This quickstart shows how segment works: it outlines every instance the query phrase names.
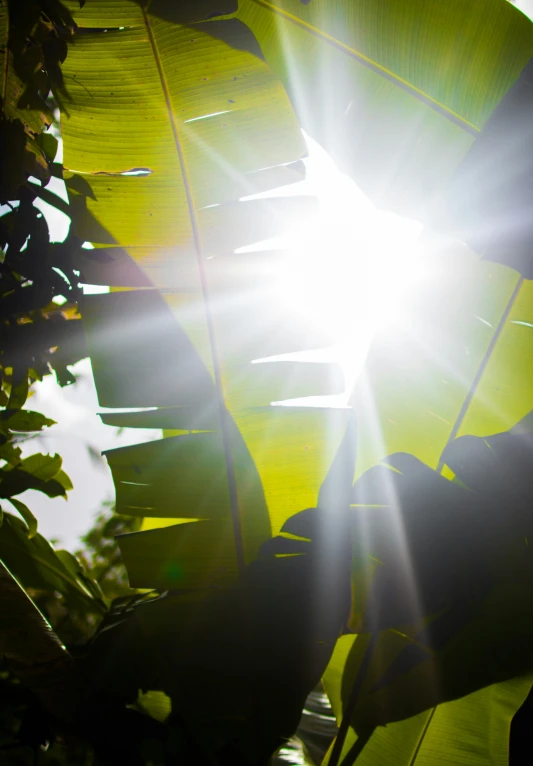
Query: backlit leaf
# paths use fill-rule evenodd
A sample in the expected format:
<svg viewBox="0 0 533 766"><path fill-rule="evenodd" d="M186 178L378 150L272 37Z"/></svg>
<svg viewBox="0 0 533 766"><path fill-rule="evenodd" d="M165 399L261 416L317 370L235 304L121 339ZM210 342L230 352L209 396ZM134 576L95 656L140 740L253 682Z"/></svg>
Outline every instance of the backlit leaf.
<svg viewBox="0 0 533 766"><path fill-rule="evenodd" d="M533 28L529 20L505 0L477 0L466 4L456 0L439 4L425 0L402 0L392 5L384 0L366 0L362 2L315 0L305 4L299 0L240 0L238 15L255 33L267 61L287 87L304 129L325 147L344 172L348 172L376 203L406 215L423 218L429 215L437 196L446 186L501 98L513 85L533 53ZM485 177L485 187L493 177Z"/></svg>
<svg viewBox="0 0 533 766"><path fill-rule="evenodd" d="M469 766L481 766L489 762L498 766L507 766L511 720L527 696L531 683L531 677L525 677L490 686L458 700L444 704L404 721L377 728L372 734L357 759L357 763L366 766L372 766L385 762L393 766L419 766L441 762L443 757L449 758L451 763L463 763ZM357 736L351 727L340 757L345 758L356 743ZM332 747L323 762L323 766L328 765Z"/></svg>
<svg viewBox="0 0 533 766"><path fill-rule="evenodd" d="M27 506L19 500L10 497L10 501L19 513L26 523L28 527L28 538L30 539L35 536L38 526L37 520L33 514Z"/></svg>
<svg viewBox="0 0 533 766"><path fill-rule="evenodd" d="M0 413L0 428L3 427L16 431L39 431L43 428L53 425L56 422L37 412L16 409L14 410L6 409Z"/></svg>

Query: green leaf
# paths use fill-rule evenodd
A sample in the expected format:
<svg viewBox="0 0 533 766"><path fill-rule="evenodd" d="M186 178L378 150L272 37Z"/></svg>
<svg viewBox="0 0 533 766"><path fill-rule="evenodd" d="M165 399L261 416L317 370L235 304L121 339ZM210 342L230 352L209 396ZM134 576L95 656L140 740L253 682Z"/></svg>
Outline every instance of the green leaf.
<svg viewBox="0 0 533 766"><path fill-rule="evenodd" d="M147 12L125 0L115 4L111 15L104 0L97 0L74 14L79 27L110 29L107 19L114 18L113 27L125 27L123 31L81 35L64 65L71 97L68 117L64 118L65 166L83 174L97 200L86 197L88 215L110 234L108 239L85 238L110 244L178 247L179 259L194 259L198 245L206 255L232 248L229 239L245 235L250 243L258 240L268 208L264 203L249 206L259 214L244 215L245 204L234 204L245 195L279 186L288 178L283 166L304 156L305 146L284 90L260 57L258 46L248 29L235 19L195 23L193 35L190 28L159 17L156 5ZM122 77L121 57L127 49L133 68L128 79ZM236 217L244 226L241 235L233 223ZM144 168L144 175L123 175ZM230 202L229 208L205 208Z"/></svg>
<svg viewBox="0 0 533 766"><path fill-rule="evenodd" d="M351 413L349 409L312 408L279 406L259 408L235 412L235 422L247 446L261 479L272 528L272 534L277 534L287 519L302 509L315 506L322 485L344 436Z"/></svg>
<svg viewBox="0 0 533 766"><path fill-rule="evenodd" d="M61 469L62 463L62 458L57 454L52 456L43 454L35 454L21 461L20 468L38 479L45 481L55 478Z"/></svg>
<svg viewBox="0 0 533 766"><path fill-rule="evenodd" d="M57 591L64 596L69 607L82 613L103 613L106 608L103 602L96 600L81 581L64 564L44 537L38 533L29 540L26 524L10 514L4 512L4 521L0 530L0 558L24 588L33 588L52 592Z"/></svg>
<svg viewBox="0 0 533 766"><path fill-rule="evenodd" d="M72 488L72 484L68 476L61 470L62 458L57 454L53 456L41 454L35 454L16 463L14 467L0 469L0 496L10 498L14 495L19 494L28 489L34 489L42 492L50 497L66 496L66 492Z"/></svg>
<svg viewBox="0 0 533 766"><path fill-rule="evenodd" d="M95 0L91 9L73 10L77 24L89 30L125 27L102 35L87 30L65 63L72 101L63 122L66 165L87 181L71 194L74 231L100 248L81 256L80 269L105 284L105 275L114 286L166 286L165 297L146 289L86 297L82 310L100 403L107 407L164 407L168 413L106 416L107 422L157 423L168 428L210 429L211 433L178 436L164 443L108 454L118 489L118 511L154 517L145 526L161 526L163 518L205 518L204 530L232 518L233 539L223 557L251 561L261 543L293 512L313 502L342 435L346 413L300 413L248 408L282 398L339 391L339 371L326 365L288 364L251 365L250 361L274 354L323 346L331 337L319 327L311 327L291 303L279 301L279 278L264 280L267 257L230 256L233 250L277 234L314 211L314 201L294 197L240 201L243 196L300 180L305 145L285 93L262 59L257 43L244 25L233 19L195 23L194 29L170 23L170 6L154 5L147 11L128 2L110 4ZM122 57L126 51L134 65L129 78L122 78ZM142 574L143 582L155 582L151 572L160 563L155 557ZM280 254L271 254L271 264L280 264Z"/></svg>
<svg viewBox="0 0 533 766"><path fill-rule="evenodd" d="M181 406L154 409L150 410L124 413L119 412L111 413L99 413L104 424L117 427L163 429L168 429L180 431L208 431L217 430L219 426L219 418L215 409L210 410L206 407Z"/></svg>
<svg viewBox="0 0 533 766"><path fill-rule="evenodd" d="M8 465L14 466L20 463L21 449L18 447L14 447L12 443L8 441L4 444L0 446L0 459L5 460Z"/></svg>
<svg viewBox="0 0 533 766"><path fill-rule="evenodd" d="M14 495L20 494L29 489L34 489L42 492L51 498L61 496L65 496L65 489L63 485L54 479L45 481L17 467L13 467L8 470L4 469L0 469L0 497L10 498Z"/></svg>
<svg viewBox="0 0 533 766"><path fill-rule="evenodd" d="M134 588L157 588L163 590L170 588L176 589L221 587L227 586L235 581L237 574L237 563L234 546L232 525L226 518L180 524L169 527L122 535L117 538L123 559L128 572L130 586Z"/></svg>
<svg viewBox="0 0 533 766"><path fill-rule="evenodd" d="M52 426L56 422L46 417L40 413L30 411L14 409L7 409L0 413L0 427L4 427L14 431L39 431L46 427Z"/></svg>
<svg viewBox="0 0 533 766"><path fill-rule="evenodd" d="M441 705L407 720L376 729L357 758L357 764L363 766L386 763L396 766L412 766L443 761L444 754L450 763L460 763L469 766L484 766L487 762L499 766L507 766L511 720L526 698L531 686L531 676L519 678L482 689L459 700ZM342 753L343 759L357 742L357 735L350 728ZM323 766L327 766L332 748L323 761Z"/></svg>
<svg viewBox="0 0 533 766"><path fill-rule="evenodd" d="M188 701L185 718L201 725L207 749L255 752L254 762L262 763L296 728L305 698L318 681L350 606L349 587L338 588L340 569L345 587L350 581L345 572L351 560L344 554L341 568L330 568L326 581L326 609L321 602L320 592L311 586L321 574L321 559L311 545L309 555L294 558L278 557L272 546L263 546L259 558L245 569L241 580L234 587L224 589L223 572L215 570L223 561L223 526L214 522L197 522L119 538L125 558L130 554L134 565L143 566L143 553L149 550L163 572L163 559L171 555L176 573L170 592L123 609L95 638L90 649L92 667L106 669L99 672L99 683L131 697L131 688L160 689L172 699L173 707L184 694ZM178 589L205 585L206 566L213 573L212 588L192 591ZM194 571L199 557L208 559L201 571ZM260 731L254 731L254 721L261 721ZM113 649L120 640L120 657ZM278 697L281 684L285 690L282 700ZM308 658L304 665L298 661L302 654ZM192 546L197 556L188 556Z"/></svg>
<svg viewBox="0 0 533 766"><path fill-rule="evenodd" d="M238 15L256 35L267 62L288 88L303 128L326 148L341 170L350 174L366 194L380 205L412 217L422 217L430 213L433 200L445 187L495 107L517 79L533 53L533 27L528 19L505 0L475 0L466 4L456 0L439 4L425 0L400 0L392 5L386 0L341 1L334 4L321 0L304 3L297 0L240 0Z"/></svg>
<svg viewBox="0 0 533 766"><path fill-rule="evenodd" d="M164 722L170 714L172 709L171 699L163 692L159 691L147 691L143 693L140 691L135 705L143 712L149 715L157 721Z"/></svg>
<svg viewBox="0 0 533 766"><path fill-rule="evenodd" d="M16 198L18 188L30 174L46 182L50 179L50 174L47 159L34 136L41 134L42 128L51 122L51 113L45 101L39 94L38 79L42 61L29 62L33 52L28 53L25 36L29 35L35 22L35 15L26 13L18 6L4 4L0 9L0 68L3 74L0 89L0 101L3 119L1 129L3 142L10 147L10 151L2 153L2 184L1 195L3 201ZM39 49L32 45L33 51L39 58ZM18 45L21 38L24 42Z"/></svg>
<svg viewBox="0 0 533 766"><path fill-rule="evenodd" d="M222 442L218 433L198 433L190 435L184 435L113 450L105 453L112 471L117 493L117 512L132 515L163 517L215 518L226 517L230 512L230 502L227 490L226 466Z"/></svg>
<svg viewBox="0 0 533 766"><path fill-rule="evenodd" d="M87 334L89 351L100 404L106 407L170 406L180 404L206 403L215 398L215 389L212 379L190 340L180 327L160 294L154 291L127 291L101 295L85 296L82 306L83 321Z"/></svg>
<svg viewBox="0 0 533 766"><path fill-rule="evenodd" d="M382 332L371 348L366 373L358 382L354 396L358 417L358 475L364 473L355 490L354 503L383 507L354 508L359 518L354 547L366 564L355 564L353 573L354 607L352 629L362 630L361 615L367 613L366 629L376 620L378 629L393 626L422 646L406 646L396 655L380 654L368 671L373 682L360 697L355 715L359 729L414 715L442 700L452 700L490 684L531 670L528 589L532 571L528 547L527 485L528 442L510 450L508 435L496 433L511 428L531 411L531 309L532 285L502 266L476 261L464 252L444 259L434 257L419 285L407 298L408 309L399 321ZM344 670L344 705L356 680L347 664ZM394 454L387 461L391 467L371 468L386 455L409 452L427 465L415 467L412 456ZM463 484L447 484L428 467L456 476ZM425 635L422 622L413 628L416 612L432 621ZM409 491L406 480L409 458L413 469ZM378 637L388 647L389 631ZM466 656L476 659L468 665Z"/></svg>
<svg viewBox="0 0 533 766"><path fill-rule="evenodd" d="M38 135L37 141L39 145L44 152L49 162L52 163L56 157L58 146L58 141L56 137L50 133L46 132L43 132Z"/></svg>
<svg viewBox="0 0 533 766"><path fill-rule="evenodd" d="M82 27L86 26L90 28L110 28L117 27L126 22L131 26L139 24L142 18L141 9L124 2L116 2L110 5L101 0L97 0L91 5L84 2L78 5L77 0L65 0L65 4L71 12L77 24ZM229 14L235 11L237 7L237 0L183 0L177 5L167 0L153 0L150 5L150 9L155 15L177 24L186 24L205 20L217 15Z"/></svg>
<svg viewBox="0 0 533 766"><path fill-rule="evenodd" d="M215 400L215 390L209 370L212 366L210 344L203 301L184 296L180 299L168 298L169 306L157 291L141 290L88 296L84 299L82 310L100 404L109 407L126 407L192 405L206 407L210 399ZM250 364L251 360L275 352L307 348L313 335L306 320L281 312L274 295L250 293L221 295L220 301L212 305L223 369L222 384L229 407L260 406L275 401L306 396L336 393L343 389L342 374L336 365L289 362ZM142 348L142 364L138 358Z"/></svg>
<svg viewBox="0 0 533 766"><path fill-rule="evenodd" d="M533 337L528 328L514 322L519 318L527 320L531 313L533 284L520 280L514 271L499 265L478 261L468 250L434 256L423 271L419 282L406 297L402 320L388 326L377 336L370 350L365 372L356 385L352 401L358 413L358 476L388 455L397 452L407 452L435 468L448 441L463 434L485 435L509 429L533 407L529 386Z"/></svg>
<svg viewBox="0 0 533 766"><path fill-rule="evenodd" d="M28 507L23 503L21 501L14 498L10 498L11 504L15 507L26 523L28 527L28 539L33 538L37 532L38 524L37 520Z"/></svg>
<svg viewBox="0 0 533 766"><path fill-rule="evenodd" d="M57 557L62 563L66 569L70 571L75 578L89 591L94 598L102 603L105 603L105 596L97 581L89 577L87 573L77 558L69 551L60 549L55 552Z"/></svg>
<svg viewBox="0 0 533 766"><path fill-rule="evenodd" d="M462 437L449 444L442 457L462 483L451 482L407 453L391 454L384 465L372 468L355 483L351 525L356 566L368 562L366 576L358 577L353 569L354 596L352 629L373 633L341 638L326 677L333 705L341 708L359 732L411 717L440 703L457 699L489 685L531 672L532 666L531 586L533 565L529 542L532 533L529 509L531 504L530 469L531 435L520 430L484 438ZM284 531L306 538L320 537L316 511L307 511L287 521Z"/></svg>
<svg viewBox="0 0 533 766"><path fill-rule="evenodd" d="M12 121L2 120L0 124L0 140L4 146L9 146L11 151L2 153L2 162L1 167L2 175L0 189L0 198L3 202L16 198L19 187L24 183L25 177L24 171L25 153L27 140L23 123L19 120ZM4 8L0 9L5 12Z"/></svg>
<svg viewBox="0 0 533 766"><path fill-rule="evenodd" d="M337 394L344 393L344 378L341 368L335 364L295 362L275 362L273 363L250 364L232 367L226 386L228 405L237 408L267 406L272 402L304 397ZM219 420L216 410L205 405L185 406L129 413L100 414L103 422L109 425L128 427L158 428L184 430L211 430L219 428Z"/></svg>
<svg viewBox="0 0 533 766"><path fill-rule="evenodd" d="M533 259L531 255L532 233L528 220L528 212L531 202L531 192L526 179L530 176L532 169L528 150L533 103L531 99L531 84L533 77L533 60L530 60L521 73L519 78L505 95L487 121L481 133L459 167L447 192L445 210L439 213L438 225L444 226L483 255L484 259L510 266L530 280L533 276Z"/></svg>
<svg viewBox="0 0 533 766"><path fill-rule="evenodd" d="M24 368L16 367L13 372L11 382L11 388L7 408L10 409L19 409L24 406L25 403L28 396L29 385L28 376L28 369Z"/></svg>
<svg viewBox="0 0 533 766"><path fill-rule="evenodd" d="M64 489L64 494L73 488L73 484L70 478L64 471L60 470L54 477L53 481L60 485Z"/></svg>

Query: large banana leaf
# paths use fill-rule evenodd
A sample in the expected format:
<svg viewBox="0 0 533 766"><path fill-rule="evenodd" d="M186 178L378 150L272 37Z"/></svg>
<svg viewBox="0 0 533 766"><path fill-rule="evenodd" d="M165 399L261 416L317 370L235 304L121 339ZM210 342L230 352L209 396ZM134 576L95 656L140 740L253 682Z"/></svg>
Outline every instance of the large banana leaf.
<svg viewBox="0 0 533 766"><path fill-rule="evenodd" d="M113 406L172 406L166 426L180 430L202 430L204 434L183 434L151 451L176 449L190 485L186 510L162 491L176 473L172 460L150 459L148 447L110 457L123 511L171 517L174 501L176 517L209 519L122 539L122 548L135 585L185 587L228 582L235 575L225 541L243 535L242 558L250 561L271 524L276 531L290 514L315 501L317 488L339 440L340 428L327 440L323 413L297 413L311 422L309 434L294 429L294 412L238 411L239 404L268 404L267 390L254 387L251 396L266 396L266 401L245 400L251 378L245 366L254 357L311 347L324 340L282 315L283 334L271 332L280 314L263 282L250 281L243 300L202 258L232 264L231 250L263 237L283 210L264 218L273 203L235 203L244 186L217 169L212 184L183 168L199 164L198 142L188 132L207 126L200 137L212 158L232 149L210 127L229 114L221 101L207 103L186 122L175 117L185 92L165 72L183 44L191 67L190 42L201 41L207 60L213 41L234 44L225 33L234 20L196 24L193 38L156 16L132 12L127 23L93 15L89 26L130 26L108 36L118 55L127 41L135 52L161 53L157 74L165 105L159 114L150 102L156 125L166 126L142 156L138 149L146 135L135 130L129 161L118 169L112 150L102 166L90 162L98 134L107 136L110 148L124 124L110 126L99 107L78 90L84 114L65 121L66 145L81 164L65 161L79 175L70 181L79 234L101 245L122 245L92 254L91 273L112 273L114 285L174 287L174 294L166 298L180 322L162 321L173 340L149 349L142 328L153 338L167 338L154 317L167 312L160 298L147 292L120 293L88 302L85 310L101 403ZM472 138L523 68L531 47L529 25L511 10L498 3L495 30L474 27L459 41L465 18L455 4L450 12L427 2L411 11L402 3L394 14L388 5L351 4L329 24L326 4L271 3L241 2L241 16L255 28L270 62L291 78L293 99L314 132L356 164L359 183L380 202L420 216L422 200L441 190L470 147ZM511 425L530 410L526 356L513 352L504 368L497 357L513 347L505 339L529 326L527 286L514 272L461 255L433 261L406 318L374 345L367 373L354 395L361 417L359 470L364 470L392 451L406 450L435 466L447 441L465 431L486 434ZM81 37L80 55L92 57L84 86L103 104L106 83L101 63L105 48L96 35ZM219 507L210 509L208 493L195 491L194 478L217 489L223 485L231 455L230 491ZM176 170L158 189L157 145L177 154ZM138 348L118 327L126 303L137 317ZM255 164L259 180L252 192L286 180L272 171L281 161L269 158L268 179L260 173L267 163ZM99 124L85 151L80 130L88 126L92 107ZM238 431L227 418L221 428L215 421L222 398L235 416ZM145 207L152 196L162 217L149 222ZM121 422L141 426L160 414L146 413ZM97 331L99 321L112 333L114 315L117 329L112 344ZM323 74L339 85L317 98ZM164 352L166 348L188 348L181 364ZM120 114L139 123L145 104ZM497 67L492 47L502 50L510 66ZM300 443L285 450L279 434L285 431ZM304 14L319 14L320 23L313 32ZM464 52L467 63L457 54L449 56L450 39ZM235 230L242 207L247 220L246 231ZM168 217L170 195L183 215ZM166 545L176 553L172 561L160 555ZM301 457L318 441L321 451ZM345 142L348 116L353 144ZM81 178L89 184L89 193L80 193ZM147 38L135 37L136 28L145 30ZM273 35L273 18L283 32ZM198 274L192 255L200 257ZM162 44L174 34L172 47ZM313 98L321 113L313 114ZM286 387L294 397L299 388ZM454 87L462 73L461 89Z"/></svg>
<svg viewBox="0 0 533 766"><path fill-rule="evenodd" d="M72 11L81 32L65 65L71 103L62 118L68 186L76 234L97 246L79 261L84 279L128 290L87 297L82 308L99 400L103 407L159 407L143 413L104 415L104 422L140 427L157 425L176 434L171 439L107 453L117 489L117 511L147 517L146 526L164 527L168 519L203 519L174 529L181 541L173 558L217 547L229 570L255 557L259 545L293 513L314 502L342 435L348 411L308 411L269 407L272 401L343 391L343 376L335 365L288 362L252 364L254 359L321 346L331 338L319 327L311 327L280 295L281 252L234 254L235 250L280 233L297 216L308 216L313 200L287 197L239 202L240 197L302 179L305 144L284 89L264 61L253 34L238 19L210 19L216 12L236 10L216 3L185 4L94 1ZM122 539L132 581L147 587L176 585L172 567L153 554L169 533L166 528ZM198 566L188 569L184 557L178 568L187 569L187 585L206 581Z"/></svg>
<svg viewBox="0 0 533 766"><path fill-rule="evenodd" d="M431 264L425 289L411 296L405 316L374 343L365 373L354 393L359 422L358 475L392 452L406 451L448 476L463 479L460 461L445 458L451 448L465 442L453 439L467 434L487 437L486 444L492 444L490 435L509 429L528 414L533 406L531 353L533 315L532 286L509 268L463 257L461 261L437 261ZM482 587L488 594L477 617L458 609L457 620L439 648L439 677L451 682L435 686L435 656L425 647L414 646L406 635L381 633L384 650L376 655L373 668L376 699L361 698L358 716L371 716L382 706L387 709L385 720L397 720L434 704L439 699L457 696L463 683L463 694L481 684L485 671L515 675L530 668L530 565L516 549ZM476 563L481 541L491 528L500 535L491 555L491 563L495 568L507 543L503 528L481 516L469 544L460 518L454 519L455 500L451 504L440 490L427 494L421 472L413 478L414 496L403 495L394 478L376 474L371 484L382 491L362 502L391 504L399 510L381 524L385 533L396 542L415 569L410 572L421 599L432 587L430 570L417 570L416 551L406 544L409 528L402 514L409 511L415 498L425 510L416 524L416 533L423 542L425 560L438 568L433 579L444 587L451 571L457 578L458 591L470 592L474 578L462 571L464 560L479 575ZM355 681L354 670L362 660L359 650L349 660L338 655L335 661L345 692L345 706ZM420 716L386 729L370 740L389 748L406 736L402 727L416 726ZM488 472L485 456L467 451L472 470L483 473L487 497L493 497L490 479L498 480L499 468L492 466ZM409 590L396 578L397 593L388 603L396 614ZM493 713L483 705L475 716L479 726L488 725ZM372 548L372 532L359 529L357 544ZM355 598L362 599L361 590L368 582L355 572ZM446 566L447 535L458 536L450 548L453 560ZM499 500L501 509L506 510L517 487L509 483L507 501ZM481 663L476 681L475 664L460 659L475 656ZM448 520L438 532L439 507ZM524 699L519 687L512 713ZM409 620L404 616L400 631L405 634ZM403 669L399 655L412 658ZM396 471L403 471L402 464L389 460ZM499 651L509 654L496 661ZM514 529L520 537L521 528L518 522ZM526 469L520 480L528 482ZM460 737L465 747L468 737ZM372 580L372 569L365 575Z"/></svg>
<svg viewBox="0 0 533 766"><path fill-rule="evenodd" d="M407 299L405 312L377 338L372 347L365 372L356 387L353 399L358 415L358 476L392 453L407 452L447 476L463 478L457 465L442 456L446 445L460 444L462 435L485 437L511 428L531 411L533 404L531 353L533 314L532 285L507 267L478 260L472 252L446 255L428 260L426 272ZM385 707L385 722L412 715L442 699L451 699L489 681L483 673L505 671L508 677L531 668L528 648L531 636L530 603L530 565L519 552L507 552L506 563L487 582L488 594L477 617L461 610L439 650L439 678L446 678L452 685L435 686L435 655L425 647L413 646L408 617L395 624L402 634L381 633L382 650L376 655L367 686L376 672L374 695L362 697L357 713L361 725ZM403 495L389 470L372 480L373 487L381 487L381 497L353 502L386 503L399 510L382 523L382 529L400 548L411 563L420 598L433 587L429 570L417 569L416 550L404 546L410 530L402 514L409 511L414 501L422 503L420 520L415 525L426 561L437 567L433 580L444 587L451 571L457 578L456 594L474 587L472 577L463 571L464 560L474 572L481 541L490 528L504 531L481 517L471 539L453 513L461 506L449 501L440 490L427 494L422 474L413 477L414 496ZM353 655L336 655L336 672L342 679L346 707L361 659L361 643ZM393 748L407 736L405 727L423 725L423 718L418 716L375 733L369 741ZM363 577L355 567L353 583L358 614L372 568ZM413 594L396 576L397 593L388 603L389 615L401 608L402 599ZM371 545L372 533L360 529L355 543L363 554L376 554ZM483 704L475 716L479 726L488 726L494 713ZM491 558L494 567L506 544L502 534ZM446 541L449 534L459 536L451 545L452 559L446 566ZM479 471L485 464L481 454L470 454L470 461ZM514 699L511 715L520 707L523 697L521 685ZM460 659L475 656L481 663L476 680L475 664ZM442 508L445 524L438 532L438 508ZM399 655L412 658L403 669ZM403 471L402 464L390 460L396 471ZM454 738L468 748L467 737ZM521 562L526 564L520 575L515 573ZM352 627L357 630L361 628L355 616ZM499 651L511 653L497 661ZM492 492L486 476L487 492ZM501 501L502 510L509 504Z"/></svg>
<svg viewBox="0 0 533 766"><path fill-rule="evenodd" d="M387 455L399 451L409 452L430 466L437 467L446 442L465 433L481 436L509 429L529 412L533 405L531 356L533 308L531 283L522 279L510 268L478 260L474 254L463 253L453 256L447 254L427 261L427 270L406 300L405 312L393 326L389 326L377 337L371 350L365 372L357 384L353 398L359 413L358 475Z"/></svg>
<svg viewBox="0 0 533 766"><path fill-rule="evenodd" d="M488 254L492 260L511 264L530 277L529 212L531 203L528 188L520 179L529 177L523 159L528 140L529 89L525 66L533 52L532 26L506 2L476 3L345 3L241 0L239 15L257 35L268 61L288 87L302 123L378 204L427 220L433 219L439 195L445 195L456 170L463 164L448 204L463 226L478 225L470 240L486 249L495 228L499 238ZM353 395L359 421L358 474L392 452L405 451L440 469L444 445L461 434L487 435L510 428L533 407L531 388L532 297L530 285L509 269L482 263L463 249L430 262L426 276L407 299L407 311L374 342L366 372ZM514 604L515 614L507 617L524 636L529 625L517 623L517 613L527 609L527 590L486 604L487 618L496 623L502 603ZM424 685L420 680L398 692L398 699L412 702L414 690ZM516 83L480 140L471 148L494 109ZM391 748L405 736L402 728L390 733ZM343 682L349 690L354 680L345 667ZM470 626L471 638L486 631L480 625Z"/></svg>
<svg viewBox="0 0 533 766"><path fill-rule="evenodd" d="M488 763L498 766L507 766L510 728L512 718L527 696L532 681L532 677L523 677L484 688L458 700L440 705L406 720L375 729L368 738L368 731L358 737L353 728L349 729L341 754L342 759L347 758L350 752L355 755L356 747L363 745L360 737L364 737L364 746L358 754L357 763L366 766L385 763L389 766L419 766L445 762L463 764L470 766L484 766ZM353 637L344 636L339 642L325 677L328 693L339 722L342 717L342 707L340 703L340 685L342 661L337 665L340 658L354 641ZM323 766L329 763L333 747L323 760Z"/></svg>
<svg viewBox="0 0 533 766"><path fill-rule="evenodd" d="M239 197L301 178L302 137L285 93L263 61L251 33L238 20L201 21L212 4L186 5L187 19L170 4L152 3L149 14L136 3L94 3L75 18L90 30L116 25L124 30L83 33L69 61L73 104L64 120L65 163L75 174L67 180L77 234L98 246L80 262L81 271L95 281L125 289L85 298L82 309L100 404L106 407L151 408L141 412L104 414L105 422L138 427L162 426L170 438L107 453L117 490L117 511L146 517L144 531L119 538L132 586L174 590L174 599L161 601L159 633L152 603L98 636L93 653L106 656L89 674L93 688L105 689L105 705L123 704L138 687L164 691L177 704L184 696L189 700L186 718L202 724L202 745L217 750L249 749L242 761L262 762L295 729L306 694L316 685L329 657L348 605L349 557L342 556L319 600L310 584L316 580L317 557L278 559L272 550L250 566L265 541L295 512L315 501L342 436L349 411L309 410L270 406L270 401L343 390L336 366L288 362L251 364L261 357L320 346L329 339L320 327L310 327L279 295L280 253L237 255L232 251L281 232L288 218L312 209L308 200L291 199L239 201ZM343 600L336 597L338 579L344 580ZM103 109L116 102L116 114ZM124 55L133 65L124 70Z"/></svg>
<svg viewBox="0 0 533 766"><path fill-rule="evenodd" d="M238 16L254 31L269 64L287 86L303 127L329 151L341 169L350 174L377 203L415 217L426 217L500 100L516 81L533 53L533 27L528 19L505 0L474 0L465 4L459 0L441 3L436 0L400 0L392 4L386 0L313 0L307 4L298 0L240 0Z"/></svg>

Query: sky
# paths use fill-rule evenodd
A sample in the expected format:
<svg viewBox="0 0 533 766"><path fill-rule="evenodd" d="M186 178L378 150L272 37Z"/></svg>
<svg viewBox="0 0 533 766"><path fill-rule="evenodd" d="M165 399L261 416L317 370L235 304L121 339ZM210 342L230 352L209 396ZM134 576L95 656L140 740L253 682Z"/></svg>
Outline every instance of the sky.
<svg viewBox="0 0 533 766"><path fill-rule="evenodd" d="M517 0L514 2L511 0L512 4L524 13L528 18L533 19L533 0Z"/></svg>

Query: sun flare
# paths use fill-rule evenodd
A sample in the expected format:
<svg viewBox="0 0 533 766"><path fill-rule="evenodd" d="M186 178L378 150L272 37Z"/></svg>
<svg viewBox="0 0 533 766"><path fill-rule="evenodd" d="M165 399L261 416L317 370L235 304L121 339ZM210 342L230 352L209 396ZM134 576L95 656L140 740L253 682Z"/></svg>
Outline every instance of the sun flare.
<svg viewBox="0 0 533 766"><path fill-rule="evenodd" d="M287 253L279 279L279 300L307 318L310 324L322 328L332 340L332 347L279 357L315 361L336 361L342 366L346 379L346 391L341 397L329 397L322 404L345 403L364 363L369 346L377 331L401 320L402 300L417 278L422 250L420 243L422 224L376 208L351 179L339 171L331 158L319 144L306 136L309 154L305 161L306 169L305 181L246 199L293 195L306 195L316 201L310 214L289 225L284 237L259 243L249 248L242 248L241 252L285 247ZM314 397L317 401L327 397Z"/></svg>

